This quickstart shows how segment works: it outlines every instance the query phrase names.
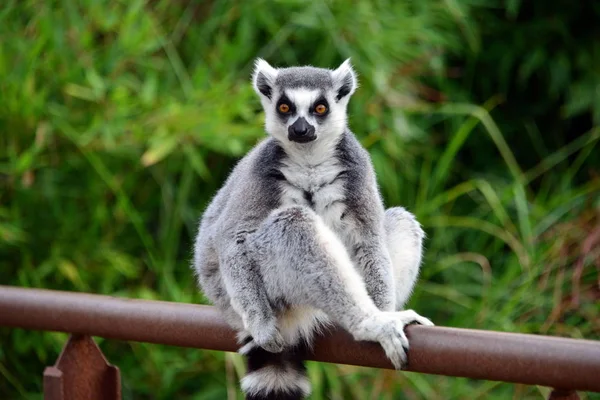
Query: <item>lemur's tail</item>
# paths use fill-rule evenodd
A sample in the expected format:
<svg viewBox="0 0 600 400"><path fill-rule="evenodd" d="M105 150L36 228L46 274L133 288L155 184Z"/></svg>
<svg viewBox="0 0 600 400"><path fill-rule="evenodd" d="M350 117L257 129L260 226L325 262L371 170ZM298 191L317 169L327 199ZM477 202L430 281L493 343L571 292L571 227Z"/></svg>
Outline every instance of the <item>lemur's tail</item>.
<svg viewBox="0 0 600 400"><path fill-rule="evenodd" d="M300 400L305 398L310 394L311 388L304 363L308 348L305 344L300 344L293 347L284 349L281 353L271 353L257 346L248 348L252 343L243 347L241 352L247 356L248 370L246 375L241 381L241 386L246 396L246 400Z"/></svg>

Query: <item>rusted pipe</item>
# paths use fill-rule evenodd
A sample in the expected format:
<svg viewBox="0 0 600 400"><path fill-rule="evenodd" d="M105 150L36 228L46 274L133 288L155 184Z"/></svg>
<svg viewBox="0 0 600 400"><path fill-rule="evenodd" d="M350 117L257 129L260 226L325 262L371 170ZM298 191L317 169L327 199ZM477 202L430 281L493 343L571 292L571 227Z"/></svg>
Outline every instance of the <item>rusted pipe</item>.
<svg viewBox="0 0 600 400"><path fill-rule="evenodd" d="M223 351L235 351L237 347L233 333L215 308L207 306L167 302L125 299L98 295L0 286L0 326L67 332L124 340L146 342ZM410 342L408 371L546 386L557 388L600 392L600 342L542 336L439 327L410 326L406 329ZM317 340L313 360L381 368L393 368L376 343L356 342L345 332L339 329Z"/></svg>

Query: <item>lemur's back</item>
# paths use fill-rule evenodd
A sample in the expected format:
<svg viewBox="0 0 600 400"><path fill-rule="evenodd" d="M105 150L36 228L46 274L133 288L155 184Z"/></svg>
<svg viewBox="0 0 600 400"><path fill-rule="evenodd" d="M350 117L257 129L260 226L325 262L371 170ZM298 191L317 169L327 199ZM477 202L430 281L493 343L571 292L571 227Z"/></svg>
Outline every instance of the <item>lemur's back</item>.
<svg viewBox="0 0 600 400"><path fill-rule="evenodd" d="M249 211L265 219L271 210L277 207L279 190L276 186L279 178L276 174L278 170L278 161L283 155L280 148L272 138L267 138L256 146L237 163L223 186L214 197L205 211L201 223L200 231L209 231L213 234L229 229L233 229L240 218Z"/></svg>

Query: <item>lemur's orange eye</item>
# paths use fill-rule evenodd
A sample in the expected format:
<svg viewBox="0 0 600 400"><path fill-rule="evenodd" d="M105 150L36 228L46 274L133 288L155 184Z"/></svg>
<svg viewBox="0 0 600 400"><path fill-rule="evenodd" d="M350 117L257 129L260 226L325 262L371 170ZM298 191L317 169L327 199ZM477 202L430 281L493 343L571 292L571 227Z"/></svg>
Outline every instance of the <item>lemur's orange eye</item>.
<svg viewBox="0 0 600 400"><path fill-rule="evenodd" d="M327 112L327 107L323 104L319 104L315 107L315 111L317 114L321 114L321 115Z"/></svg>
<svg viewBox="0 0 600 400"><path fill-rule="evenodd" d="M290 108L288 104L284 103L281 103L278 108L281 113L286 113L290 111Z"/></svg>

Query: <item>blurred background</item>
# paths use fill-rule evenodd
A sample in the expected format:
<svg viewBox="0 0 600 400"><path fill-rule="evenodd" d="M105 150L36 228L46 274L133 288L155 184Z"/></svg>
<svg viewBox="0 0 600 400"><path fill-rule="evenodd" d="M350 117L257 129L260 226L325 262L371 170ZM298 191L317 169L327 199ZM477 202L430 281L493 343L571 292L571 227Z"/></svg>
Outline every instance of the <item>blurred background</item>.
<svg viewBox="0 0 600 400"><path fill-rule="evenodd" d="M201 212L239 158L264 135L262 111L249 79L255 57L262 56L275 66L305 64L333 68L350 56L362 82L350 105L350 125L372 156L387 205L403 205L417 215L428 235L422 276L409 306L444 326L600 339L600 125L600 2L561 2L506 0L336 1L46 0L4 0L0 10L0 284L183 302L203 302L189 267L192 241ZM98 339L106 356L121 369L125 399L241 399L237 382L245 367L239 355ZM542 399L549 391L545 388L314 363L308 364L316 399ZM63 334L0 329L0 399L40 399L43 366L53 364L67 336Z"/></svg>

